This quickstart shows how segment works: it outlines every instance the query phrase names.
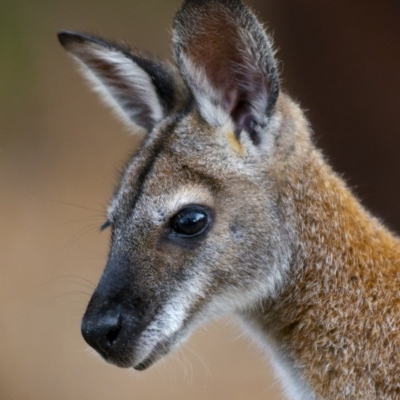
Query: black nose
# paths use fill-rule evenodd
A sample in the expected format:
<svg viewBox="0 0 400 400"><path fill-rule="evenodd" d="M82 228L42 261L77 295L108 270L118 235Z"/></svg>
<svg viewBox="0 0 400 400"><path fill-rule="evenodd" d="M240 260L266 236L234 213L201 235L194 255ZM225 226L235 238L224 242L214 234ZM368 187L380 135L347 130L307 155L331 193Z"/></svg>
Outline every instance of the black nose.
<svg viewBox="0 0 400 400"><path fill-rule="evenodd" d="M108 312L101 315L97 315L96 318L91 318L90 316L86 316L83 318L81 328L82 334L86 342L103 356L103 357L108 358L111 352L113 347L117 342L122 328L123 318L121 314L117 312L113 313Z"/></svg>

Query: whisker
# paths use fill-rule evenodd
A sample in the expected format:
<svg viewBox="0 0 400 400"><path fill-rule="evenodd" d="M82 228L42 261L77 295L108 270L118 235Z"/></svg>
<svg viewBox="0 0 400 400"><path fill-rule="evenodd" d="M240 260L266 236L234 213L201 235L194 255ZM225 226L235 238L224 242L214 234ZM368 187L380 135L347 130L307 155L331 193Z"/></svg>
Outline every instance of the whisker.
<svg viewBox="0 0 400 400"><path fill-rule="evenodd" d="M87 222L95 220L99 220L100 221L99 226L104 222L104 218L106 218L106 216L102 214L103 215L91 216L83 217L81 218L72 220L55 225L55 227L59 227L75 223L83 222Z"/></svg>
<svg viewBox="0 0 400 400"><path fill-rule="evenodd" d="M37 198L50 202L64 205L78 208L86 210L100 213L104 215L105 214L104 210L101 210L79 205L75 203L65 201L61 200L47 198L31 191L29 191L29 193Z"/></svg>
<svg viewBox="0 0 400 400"><path fill-rule="evenodd" d="M91 224L91 225L84 228L80 230L72 237L68 243L69 246L72 246L78 240L83 236L91 231L96 229L97 228L98 228L97 224Z"/></svg>
<svg viewBox="0 0 400 400"><path fill-rule="evenodd" d="M56 301L60 299L65 297L78 295L91 296L91 293L89 293L81 291L70 291L72 292L65 293L58 296L54 299Z"/></svg>
<svg viewBox="0 0 400 400"><path fill-rule="evenodd" d="M205 359L198 354L195 350L190 347L190 345L184 344L183 343L184 348L190 352L199 360L206 372L206 376L204 384L204 386L202 387L206 388L208 383L209 378L212 376L211 371L209 364L205 361Z"/></svg>
<svg viewBox="0 0 400 400"><path fill-rule="evenodd" d="M78 284L89 289L94 289L96 288L96 284L89 280L85 278L78 276L70 275L65 276L57 277L40 285L39 287L44 287L61 280L74 279L81 280L88 284L86 286L84 283L78 282L73 282L74 284Z"/></svg>

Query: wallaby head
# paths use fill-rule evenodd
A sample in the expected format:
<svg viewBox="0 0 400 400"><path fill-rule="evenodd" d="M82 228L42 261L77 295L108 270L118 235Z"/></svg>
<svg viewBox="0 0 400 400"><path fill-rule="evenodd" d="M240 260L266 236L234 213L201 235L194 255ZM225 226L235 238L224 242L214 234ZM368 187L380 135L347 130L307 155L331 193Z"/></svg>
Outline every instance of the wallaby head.
<svg viewBox="0 0 400 400"><path fill-rule="evenodd" d="M282 278L290 255L290 242L285 224L279 211L279 194L270 171L276 160L282 122L284 105L279 105L279 80L270 40L252 12L237 0L187 0L176 16L173 34L175 67L97 38L69 32L59 33L60 42L82 65L85 73L105 97L129 123L138 125L147 131L143 143L126 168L109 208L107 225L111 228L111 246L108 263L83 319L82 332L85 339L108 361L120 366L144 369L185 339L199 323L217 315L248 307L274 291Z"/></svg>
<svg viewBox="0 0 400 400"><path fill-rule="evenodd" d="M365 211L333 172L310 140L310 129L299 107L282 92L271 42L253 13L238 0L186 0L175 18L173 34L174 67L155 58L97 38L69 32L59 33L60 42L78 61L94 86L127 124L142 127L146 132L142 144L125 169L108 211L108 220L103 226L112 228L109 258L102 277L90 301L82 323L83 336L106 360L119 366L144 370L182 342L201 323L224 313L234 313L271 352L292 399L396 399L400 394L398 379L400 367L393 355L400 351L400 306L398 291L400 284L400 242Z"/></svg>

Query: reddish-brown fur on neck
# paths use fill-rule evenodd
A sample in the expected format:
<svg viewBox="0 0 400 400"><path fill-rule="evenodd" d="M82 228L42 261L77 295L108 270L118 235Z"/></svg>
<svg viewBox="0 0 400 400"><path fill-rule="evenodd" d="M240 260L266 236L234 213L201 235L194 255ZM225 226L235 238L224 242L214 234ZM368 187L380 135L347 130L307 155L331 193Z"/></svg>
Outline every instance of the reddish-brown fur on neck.
<svg viewBox="0 0 400 400"><path fill-rule="evenodd" d="M251 317L274 345L281 358L292 364L317 395L324 399L394 399L400 396L400 368L398 359L400 352L400 242L361 207L344 184L323 160L318 150L306 147L289 163L276 164L275 177L279 186L281 210L285 221L295 229L295 237L292 262L285 283L276 297L264 301L262 307L251 313ZM289 106L286 110L286 119L291 115Z"/></svg>

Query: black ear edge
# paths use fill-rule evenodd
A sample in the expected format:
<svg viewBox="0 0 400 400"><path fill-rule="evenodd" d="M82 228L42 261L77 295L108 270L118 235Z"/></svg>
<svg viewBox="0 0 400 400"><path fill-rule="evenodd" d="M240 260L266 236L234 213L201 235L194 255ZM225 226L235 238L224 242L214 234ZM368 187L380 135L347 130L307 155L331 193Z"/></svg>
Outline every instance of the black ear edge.
<svg viewBox="0 0 400 400"><path fill-rule="evenodd" d="M68 52L80 58L79 53L79 49L86 44L92 44L113 51L117 51L136 64L148 74L155 88L164 109L167 113L173 109L176 103L176 93L175 87L176 83L171 66L163 62L155 56L145 52L137 51L132 52L131 48L126 44L121 44L106 40L100 37L72 31L60 31L57 35L60 43Z"/></svg>
<svg viewBox="0 0 400 400"><path fill-rule="evenodd" d="M181 8L182 9L192 6L201 6L214 3L215 4L221 5L229 7L242 6L244 6L241 0L185 0Z"/></svg>
<svg viewBox="0 0 400 400"><path fill-rule="evenodd" d="M107 48L111 50L115 50L119 51L124 54L128 57L131 57L130 48L128 45L122 45L115 42L109 41L95 35L91 35L79 32L69 31L61 31L56 34L61 45L68 51L72 52L73 46L76 45L82 45L86 43L90 43Z"/></svg>
<svg viewBox="0 0 400 400"><path fill-rule="evenodd" d="M86 40L90 40L90 38L84 35L75 32L69 31L61 31L56 34L61 45L67 50L68 50L72 43L73 44L78 43L83 44Z"/></svg>
<svg viewBox="0 0 400 400"><path fill-rule="evenodd" d="M277 67L274 67L271 71L271 82L269 96L268 104L266 112L266 113L269 118L272 114L278 100L280 92L281 92L281 86L280 79L278 74Z"/></svg>
<svg viewBox="0 0 400 400"><path fill-rule="evenodd" d="M182 66L181 53L186 53L187 41L185 38L194 27L193 14L196 18L202 7L217 6L219 10L225 9L228 15L238 20L238 24L246 29L256 40L262 46L259 51L262 52L266 66L260 63L260 67L264 72L266 80L266 85L265 89L268 97L265 113L268 118L273 114L280 93L281 85L278 68L278 63L275 57L274 45L271 35L267 33L265 28L250 7L246 6L241 0L185 0L181 8L176 14L173 26L174 33L173 38L173 48L175 61L182 74ZM191 85L184 73L183 77L189 87ZM244 99L244 104L247 104L246 99ZM244 18L238 18L244 14ZM249 23L254 21L254 24Z"/></svg>

